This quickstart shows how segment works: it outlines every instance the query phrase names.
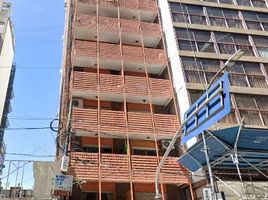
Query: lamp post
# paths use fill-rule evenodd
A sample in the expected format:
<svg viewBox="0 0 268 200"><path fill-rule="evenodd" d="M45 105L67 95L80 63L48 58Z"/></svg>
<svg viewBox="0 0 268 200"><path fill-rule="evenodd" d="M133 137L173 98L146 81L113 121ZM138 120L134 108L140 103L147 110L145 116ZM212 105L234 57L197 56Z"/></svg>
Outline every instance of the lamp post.
<svg viewBox="0 0 268 200"><path fill-rule="evenodd" d="M174 135L167 149L158 166L156 171L155 182L155 200L161 200L162 198L161 194L159 190L159 178L161 169L171 150L178 138L179 138L181 130L181 126L182 128L184 124L184 122L183 122L180 127ZM223 67L214 75L212 79L208 85L207 89L210 87L219 75L222 72L228 67L230 67L234 65L236 61L238 61L245 52L245 51L244 51L240 49L237 51L225 62ZM210 169L209 174L210 172L210 176L213 179L212 171ZM209 165L209 160L208 155L207 153L206 156ZM212 179L211 184L213 184L213 180ZM203 138L204 140L204 137Z"/></svg>

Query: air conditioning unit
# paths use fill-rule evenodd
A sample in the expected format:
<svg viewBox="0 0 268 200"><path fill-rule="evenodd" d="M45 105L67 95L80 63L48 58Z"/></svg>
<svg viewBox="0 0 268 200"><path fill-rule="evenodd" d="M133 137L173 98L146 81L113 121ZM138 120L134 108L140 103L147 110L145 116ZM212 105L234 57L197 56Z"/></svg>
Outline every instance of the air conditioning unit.
<svg viewBox="0 0 268 200"><path fill-rule="evenodd" d="M81 99L73 99L72 103L73 107L83 108L83 100Z"/></svg>
<svg viewBox="0 0 268 200"><path fill-rule="evenodd" d="M163 140L161 141L162 149L166 149L165 150L169 147L171 140ZM174 145L173 144L172 149L175 149Z"/></svg>

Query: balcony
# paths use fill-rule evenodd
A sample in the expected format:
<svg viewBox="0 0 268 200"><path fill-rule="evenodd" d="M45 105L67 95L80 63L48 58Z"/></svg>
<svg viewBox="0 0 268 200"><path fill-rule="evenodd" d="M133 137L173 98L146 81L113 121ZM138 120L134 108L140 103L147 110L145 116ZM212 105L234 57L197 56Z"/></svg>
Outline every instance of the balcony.
<svg viewBox="0 0 268 200"><path fill-rule="evenodd" d="M119 21L121 28L122 43L129 45L142 46L141 40L142 35L145 48L146 47L156 47L159 43L161 39L160 25L155 23L140 22L132 20L127 20L107 17L99 17L99 40L103 42L117 43L120 39L119 30ZM85 40L96 40L97 32L97 17L88 15L78 15L76 19L76 39Z"/></svg>
<svg viewBox="0 0 268 200"><path fill-rule="evenodd" d="M71 153L71 165L70 163L71 174L75 176L77 179L89 181L97 181L101 178L102 181L107 182L118 182L116 183L128 182L130 181L130 177L132 174L132 179L134 183L154 183L156 169L157 167L157 157L153 156L143 156L131 155L130 159L131 164L129 164L129 160L127 155L117 154L101 154L101 162L99 162L99 154L95 153L79 153ZM161 175L160 182L164 184L185 184L189 183L187 176L187 171L175 161L178 159L169 157L166 161L163 166ZM100 178L99 176L99 164L101 169Z"/></svg>
<svg viewBox="0 0 268 200"><path fill-rule="evenodd" d="M100 16L104 16L117 18L118 16L118 9L119 7L120 14L120 18L134 20L132 19L137 20L140 18L142 22L143 21L148 22L152 22L155 18L157 15L157 7L156 0L119 0L119 3L114 2L116 1L110 0L99 0L99 7L98 12ZM96 15L97 10L96 6L97 4L95 0L78 0L77 9L77 13L80 14Z"/></svg>
<svg viewBox="0 0 268 200"><path fill-rule="evenodd" d="M165 69L166 65L166 58L165 51L161 49L157 49L145 48L145 57L141 47L122 45L122 58L121 53L120 45L115 44L103 43L99 43L99 50L100 68L104 69L121 70L121 58L123 61L124 67L126 71L145 72L145 60L148 73L157 74L161 73ZM97 66L97 42L88 41L76 40L75 45L74 65L80 67Z"/></svg>
<svg viewBox="0 0 268 200"><path fill-rule="evenodd" d="M101 137L110 138L120 137L118 138L126 137L128 131L129 137L133 138L150 140L154 139L153 123L152 120L151 113L139 112L127 112L128 124L128 130L126 125L125 113L122 111L105 110L101 110L99 114L100 120L100 127ZM88 136L93 137L97 135L98 125L98 109L73 108L72 117L72 126L76 131L76 136ZM157 140L166 139L171 139L176 131L178 127L178 120L176 115L166 114L153 114L155 130L155 135Z"/></svg>
<svg viewBox="0 0 268 200"><path fill-rule="evenodd" d="M98 78L96 73L83 72L79 72L75 71L74 75L73 96L88 99L95 99L96 95L98 97L97 84L98 86L97 79ZM122 83L122 76L118 75L104 74L100 74L100 99L103 101L110 101L123 102L123 97L124 87ZM126 97L128 102L139 103L149 103L149 90L146 79L145 77L125 76L125 83ZM152 103L156 105L165 105L169 103L173 96L172 95L171 85L169 80L149 78L149 83L151 98Z"/></svg>

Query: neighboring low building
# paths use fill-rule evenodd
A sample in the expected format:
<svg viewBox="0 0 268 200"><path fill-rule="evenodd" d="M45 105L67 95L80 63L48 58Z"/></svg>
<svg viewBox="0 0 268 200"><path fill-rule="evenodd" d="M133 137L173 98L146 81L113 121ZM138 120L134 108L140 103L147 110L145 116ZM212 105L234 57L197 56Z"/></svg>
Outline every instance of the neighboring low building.
<svg viewBox="0 0 268 200"><path fill-rule="evenodd" d="M60 163L56 161L55 162L35 161L33 164L34 184L33 197L36 199L51 200L53 197L52 193L53 185L53 180L57 174L60 174Z"/></svg>

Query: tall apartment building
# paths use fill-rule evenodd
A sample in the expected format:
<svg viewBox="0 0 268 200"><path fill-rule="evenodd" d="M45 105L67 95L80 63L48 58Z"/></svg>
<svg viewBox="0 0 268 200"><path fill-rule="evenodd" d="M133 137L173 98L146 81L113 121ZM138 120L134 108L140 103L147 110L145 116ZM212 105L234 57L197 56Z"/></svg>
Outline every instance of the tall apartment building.
<svg viewBox="0 0 268 200"><path fill-rule="evenodd" d="M8 126L7 114L11 111L10 102L13 95L12 87L14 79L15 70L15 66L13 65L14 49L14 40L12 27L10 19L10 4L0 0L0 158L0 175L2 172L4 160L5 149L5 145L3 141L4 133L5 128Z"/></svg>
<svg viewBox="0 0 268 200"><path fill-rule="evenodd" d="M268 129L268 19L268 2L265 0L167 0L160 0L160 7L163 23L163 28L166 38L169 59L171 64L173 81L178 101L181 116L189 107L206 89L212 78L220 68L224 66L224 62L240 49L245 52L243 56L235 62L233 66L228 68L230 85L232 110L230 114L215 125L212 129L219 129L236 126L241 123L243 118L245 126L252 127L259 129ZM214 168L216 173L225 180L228 180L227 185L231 186L230 188L226 187L222 183L218 181L218 185L220 189L225 191L229 199L238 199L237 195L233 193L232 188L242 193L244 193L240 183L236 184L233 180L238 180L237 171L231 169L234 164L230 163L230 168L220 169ZM255 190L251 189L250 194L255 193L259 194L268 189L264 187L267 183L258 183L255 181L264 180L262 175L259 176L257 171L252 172L242 170L242 176L245 181L253 181L260 190ZM267 174L267 166L265 162L257 166ZM195 143L196 138L186 144L189 147ZM262 141L267 140L268 134L268 130L266 136L264 133ZM259 145L257 141L255 145Z"/></svg>
<svg viewBox="0 0 268 200"><path fill-rule="evenodd" d="M154 198L154 182L157 165L179 125L179 121L164 44L159 19L157 0L71 0L66 2L66 22L61 89L61 96L60 119L66 127L59 136L61 143L64 139L66 129L71 128L71 135L68 143L68 155L70 156L69 173L74 176L75 182L71 199L96 200L145 200ZM182 199L191 199L191 184L187 171L176 162L180 150L177 145L172 151L171 155L164 164L160 178L160 186L163 198L167 200Z"/></svg>

